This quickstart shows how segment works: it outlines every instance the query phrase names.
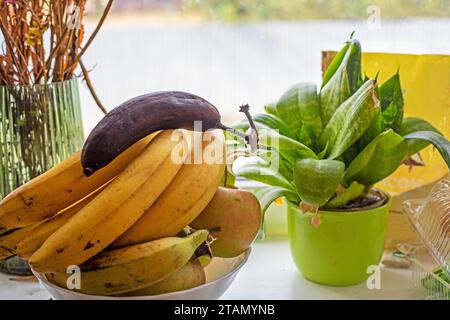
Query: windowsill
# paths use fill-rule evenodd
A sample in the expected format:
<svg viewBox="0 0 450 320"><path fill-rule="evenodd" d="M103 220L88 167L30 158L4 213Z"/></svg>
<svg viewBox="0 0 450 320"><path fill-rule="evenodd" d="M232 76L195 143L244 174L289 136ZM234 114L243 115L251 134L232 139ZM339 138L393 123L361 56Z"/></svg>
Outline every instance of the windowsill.
<svg viewBox="0 0 450 320"><path fill-rule="evenodd" d="M419 299L423 298L418 290L413 287L411 279L411 270L382 268L381 275L381 289L369 290L365 283L348 287L331 287L315 284L303 278L297 270L291 258L288 244L284 239L274 241L260 241L255 244L249 260L238 275L235 281L222 298L227 299ZM37 283L33 282L15 281L8 280L13 277L0 273L0 299L50 299L50 295Z"/></svg>

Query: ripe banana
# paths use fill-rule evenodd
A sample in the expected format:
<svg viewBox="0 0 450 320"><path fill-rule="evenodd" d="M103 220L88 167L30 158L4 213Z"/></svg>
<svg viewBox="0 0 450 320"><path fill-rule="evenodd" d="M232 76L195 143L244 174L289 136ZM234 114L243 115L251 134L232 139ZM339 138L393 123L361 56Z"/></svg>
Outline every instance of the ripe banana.
<svg viewBox="0 0 450 320"><path fill-rule="evenodd" d="M142 139L135 144L118 157L105 168L101 170L93 177L87 178L83 175L79 151L62 162L36 178L21 186L4 198L0 203L0 228L14 228L23 227L46 219L52 216L83 198L110 180L118 174L134 159L138 156L153 137L153 135Z"/></svg>
<svg viewBox="0 0 450 320"><path fill-rule="evenodd" d="M206 277L204 269L198 259L192 259L180 269L154 284L139 290L126 293L120 296L141 296L156 295L190 289L206 283Z"/></svg>
<svg viewBox="0 0 450 320"><path fill-rule="evenodd" d="M195 256L200 263L203 268L205 268L209 265L213 258L212 251L208 242L211 240L209 238L208 241L200 245L195 252Z"/></svg>
<svg viewBox="0 0 450 320"><path fill-rule="evenodd" d="M22 238L19 241L15 249L15 253L20 257L24 259L29 259L33 253L39 249L42 245L51 235L68 221L78 212L97 196L108 184L108 183L103 186L92 193L75 204L64 210L56 215L41 222L30 232Z"/></svg>
<svg viewBox="0 0 450 320"><path fill-rule="evenodd" d="M85 142L82 152L82 164L86 175L90 175L110 162L129 146L143 137L158 130L184 128L192 131L195 121L201 121L201 130L218 129L231 129L221 124L221 117L216 107L201 97L185 92L169 91L165 92L157 92L138 96L123 103L109 112L97 125L92 131Z"/></svg>
<svg viewBox="0 0 450 320"><path fill-rule="evenodd" d="M43 272L60 271L64 272L69 265L79 265L104 249L136 222L148 209L169 184L180 169L183 164L172 160L172 150L182 145L179 156L181 161L189 154L185 137L181 143L172 138L173 129L159 133L136 159L131 162L129 166L96 197L77 213L65 224L48 238L40 248L31 256L29 263L36 271ZM190 136L190 131L183 134Z"/></svg>
<svg viewBox="0 0 450 320"><path fill-rule="evenodd" d="M210 236L207 241L201 244L196 250L194 254L194 257L199 261L203 268L206 268L212 260L213 257L211 248L210 247L210 242L214 240L214 238ZM183 237L187 236L197 231L189 226L187 226L181 230L176 236Z"/></svg>
<svg viewBox="0 0 450 320"><path fill-rule="evenodd" d="M210 264L213 258L212 255L211 255L206 254L199 257L198 256L198 260L202 267L205 268Z"/></svg>
<svg viewBox="0 0 450 320"><path fill-rule="evenodd" d="M169 185L151 207L146 211L142 217L112 244L113 248L121 247L169 236L174 236L197 217L207 205L213 197L216 191L225 168L224 153L225 142L222 130L213 130L208 133L209 137L202 144L203 153L198 156L194 155L196 149L201 149L193 146L190 159L193 163L195 157L198 164L192 163L184 165ZM214 148L215 152L211 152Z"/></svg>
<svg viewBox="0 0 450 320"><path fill-rule="evenodd" d="M80 287L77 291L88 294L101 295L114 295L142 289L159 281L182 268L191 258L196 248L208 238L208 231L204 230L200 230L184 238L172 237L165 238L127 247L103 252L94 257L81 266L81 276ZM73 276L64 272L56 273L52 272L46 274L47 279L61 287L68 288L68 281L71 281Z"/></svg>
<svg viewBox="0 0 450 320"><path fill-rule="evenodd" d="M16 255L15 249L20 240L29 235L38 224L34 224L26 227L17 229L11 230L5 233L0 236L0 261L4 260L13 256Z"/></svg>

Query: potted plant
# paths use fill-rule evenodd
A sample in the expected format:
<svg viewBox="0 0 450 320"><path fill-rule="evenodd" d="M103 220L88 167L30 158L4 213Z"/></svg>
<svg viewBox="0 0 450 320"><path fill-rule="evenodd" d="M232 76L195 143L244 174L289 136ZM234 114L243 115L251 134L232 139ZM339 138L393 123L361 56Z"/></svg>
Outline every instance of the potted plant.
<svg viewBox="0 0 450 320"><path fill-rule="evenodd" d="M96 95L88 76L88 72L82 61L82 57L100 28L112 4L112 0L107 5L97 27L87 41L83 44L84 34L83 19L86 1L41 1L20 0L16 1L1 1L0 6L0 27L4 40L4 45L0 54L0 150L0 200L16 188L51 168L82 147L84 139L78 85L76 71L79 67L87 84L100 108L106 113ZM18 274L32 274L26 262L16 257L0 263L0 271Z"/></svg>
<svg viewBox="0 0 450 320"><path fill-rule="evenodd" d="M413 166L422 164L414 155L431 143L437 149L450 168L450 143L433 126L423 119L403 117L403 99L399 72L379 86L376 79L363 78L361 70L361 47L358 41L351 37L333 60L324 74L323 81L319 89L312 83L301 83L292 87L275 103L265 107L265 113L253 116L254 124L259 132L259 146L257 154L248 154L235 160L232 167L234 174L266 184L255 192L264 211L274 200L284 197L288 203L288 228L291 250L295 263L305 277L315 282L331 285L350 285L362 282L368 277L368 267L378 264L383 253L386 230L386 220L391 198L388 194L373 187L375 183L387 177L403 164ZM241 156L246 152L245 147L239 139L229 143L234 148L229 156ZM245 132L251 126L248 122L242 122L235 127Z"/></svg>

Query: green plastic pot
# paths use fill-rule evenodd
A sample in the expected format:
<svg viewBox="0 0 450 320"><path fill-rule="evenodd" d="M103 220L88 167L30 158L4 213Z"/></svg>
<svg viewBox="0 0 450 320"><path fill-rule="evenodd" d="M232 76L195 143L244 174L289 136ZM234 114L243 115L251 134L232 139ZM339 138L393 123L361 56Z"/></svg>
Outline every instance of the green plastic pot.
<svg viewBox="0 0 450 320"><path fill-rule="evenodd" d="M317 283L335 286L345 286L354 285L365 281L371 273L367 270L369 266L378 265L381 259L384 249L386 234L387 217L392 198L389 195L387 201L379 207L357 211L319 211L321 222L320 226L316 227L311 224L312 213L303 213L298 206L292 203L288 203L288 229L291 252L296 265L305 278Z"/></svg>

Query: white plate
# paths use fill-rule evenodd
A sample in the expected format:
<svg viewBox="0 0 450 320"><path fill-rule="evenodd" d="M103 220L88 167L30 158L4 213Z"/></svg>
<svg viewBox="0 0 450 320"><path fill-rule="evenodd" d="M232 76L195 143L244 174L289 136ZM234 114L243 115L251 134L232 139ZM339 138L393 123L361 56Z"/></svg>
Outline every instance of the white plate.
<svg viewBox="0 0 450 320"><path fill-rule="evenodd" d="M119 297L97 296L80 293L56 286L47 280L44 274L36 272L32 270L34 274L47 291L57 300L167 300L212 300L220 298L232 284L239 271L248 259L251 250L250 248L245 252L236 258L213 258L209 265L205 268L206 276L206 284L191 289L175 292L151 296L123 297Z"/></svg>

